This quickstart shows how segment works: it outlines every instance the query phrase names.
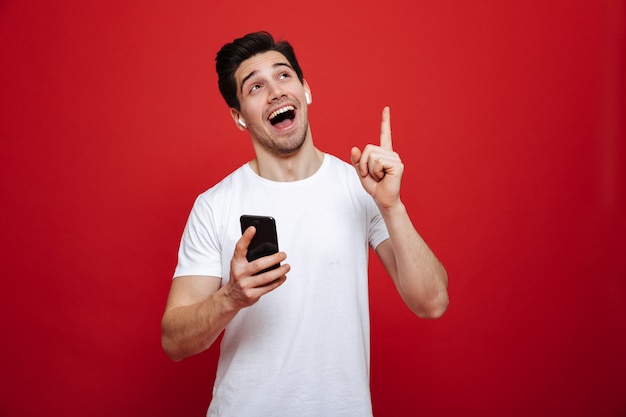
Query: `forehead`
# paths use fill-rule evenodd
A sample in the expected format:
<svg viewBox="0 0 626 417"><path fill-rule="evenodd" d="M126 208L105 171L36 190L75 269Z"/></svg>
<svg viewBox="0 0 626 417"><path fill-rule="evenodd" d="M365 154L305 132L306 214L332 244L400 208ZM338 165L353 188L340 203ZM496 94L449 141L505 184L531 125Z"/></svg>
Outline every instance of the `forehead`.
<svg viewBox="0 0 626 417"><path fill-rule="evenodd" d="M277 66L287 65L291 67L286 57L282 53L275 51L268 51L253 56L247 59L240 64L234 75L238 86L241 86L245 80L258 73L266 71L273 71Z"/></svg>

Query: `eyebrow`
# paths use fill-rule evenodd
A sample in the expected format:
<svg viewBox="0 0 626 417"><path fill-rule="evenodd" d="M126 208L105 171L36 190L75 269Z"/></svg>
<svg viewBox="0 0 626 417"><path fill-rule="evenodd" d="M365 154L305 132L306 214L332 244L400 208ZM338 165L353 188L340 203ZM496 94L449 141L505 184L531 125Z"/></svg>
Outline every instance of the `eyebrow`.
<svg viewBox="0 0 626 417"><path fill-rule="evenodd" d="M254 76L259 71L255 70L250 73L243 78L241 84L240 89L240 93L243 93L243 88L247 80ZM279 62L274 64L273 63L273 68L278 68L283 66L287 67L295 72L295 71L291 65L287 63L283 62Z"/></svg>

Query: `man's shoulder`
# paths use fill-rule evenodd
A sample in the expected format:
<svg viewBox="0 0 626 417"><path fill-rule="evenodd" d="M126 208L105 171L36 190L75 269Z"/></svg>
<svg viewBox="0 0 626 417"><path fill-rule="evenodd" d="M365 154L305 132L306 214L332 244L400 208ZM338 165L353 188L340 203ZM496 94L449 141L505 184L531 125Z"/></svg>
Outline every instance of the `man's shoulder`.
<svg viewBox="0 0 626 417"><path fill-rule="evenodd" d="M331 169L344 171L350 173L354 171L354 167L350 164L342 159L334 155L329 153L325 153L325 156L328 161L328 164Z"/></svg>
<svg viewBox="0 0 626 417"><path fill-rule="evenodd" d="M207 193L213 191L218 191L230 188L243 181L246 175L246 163L230 173L217 183L204 192Z"/></svg>
<svg viewBox="0 0 626 417"><path fill-rule="evenodd" d="M334 155L326 153L327 164L328 166L327 173L332 177L334 182L343 183L347 183L353 186L359 185L359 188L361 188L359 183L358 176L356 172L354 167L349 163L338 157Z"/></svg>
<svg viewBox="0 0 626 417"><path fill-rule="evenodd" d="M237 187L237 185L242 183L246 174L245 171L245 164L244 164L226 176L218 182L212 186L201 193L198 197L199 200L209 200L218 197L223 194L232 192L234 187Z"/></svg>

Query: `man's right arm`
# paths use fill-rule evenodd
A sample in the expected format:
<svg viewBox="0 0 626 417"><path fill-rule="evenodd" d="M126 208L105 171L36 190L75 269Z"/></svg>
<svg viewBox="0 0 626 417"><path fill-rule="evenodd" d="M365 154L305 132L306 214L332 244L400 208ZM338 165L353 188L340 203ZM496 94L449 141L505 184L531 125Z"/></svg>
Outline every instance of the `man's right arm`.
<svg viewBox="0 0 626 417"><path fill-rule="evenodd" d="M278 268L258 275L254 274L286 259L286 254L282 252L250 262L246 259L247 248L255 232L254 227L250 227L244 233L236 245L230 268L230 278L226 284L220 287L221 279L216 277L200 276L183 276L173 279L161 325L163 349L172 360L178 361L201 352L209 348L226 326L241 309L254 304L264 295L283 284L290 267L287 263Z"/></svg>
<svg viewBox="0 0 626 417"><path fill-rule="evenodd" d="M215 277L197 276L184 276L173 279L161 325L162 329L162 346L166 353L172 360L177 361L201 352L208 348L217 338L220 333L237 312L219 290L221 280Z"/></svg>

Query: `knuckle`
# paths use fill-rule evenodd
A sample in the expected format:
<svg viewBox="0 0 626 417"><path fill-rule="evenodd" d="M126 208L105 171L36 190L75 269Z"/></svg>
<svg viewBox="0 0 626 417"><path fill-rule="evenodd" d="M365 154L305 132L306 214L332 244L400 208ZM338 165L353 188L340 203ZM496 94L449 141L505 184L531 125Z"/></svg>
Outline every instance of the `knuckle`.
<svg viewBox="0 0 626 417"><path fill-rule="evenodd" d="M265 264L263 260L259 259L258 259L251 262L250 265L254 271L259 271L263 269Z"/></svg>

